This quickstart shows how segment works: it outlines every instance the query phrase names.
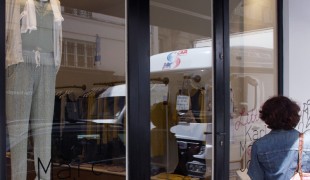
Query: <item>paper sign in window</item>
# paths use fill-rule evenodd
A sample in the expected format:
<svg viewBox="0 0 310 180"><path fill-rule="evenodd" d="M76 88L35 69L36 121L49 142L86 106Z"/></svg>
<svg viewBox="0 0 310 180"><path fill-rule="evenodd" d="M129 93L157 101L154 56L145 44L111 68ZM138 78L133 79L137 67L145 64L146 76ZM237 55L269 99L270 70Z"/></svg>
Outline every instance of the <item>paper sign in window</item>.
<svg viewBox="0 0 310 180"><path fill-rule="evenodd" d="M190 101L190 97L188 96L182 95L178 95L177 98L176 106L176 110L189 110Z"/></svg>

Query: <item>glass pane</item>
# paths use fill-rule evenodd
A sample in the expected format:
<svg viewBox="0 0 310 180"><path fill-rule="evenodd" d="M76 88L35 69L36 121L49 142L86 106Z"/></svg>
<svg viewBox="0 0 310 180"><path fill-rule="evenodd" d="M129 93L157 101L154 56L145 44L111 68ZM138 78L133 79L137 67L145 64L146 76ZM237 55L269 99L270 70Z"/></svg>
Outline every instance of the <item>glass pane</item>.
<svg viewBox="0 0 310 180"><path fill-rule="evenodd" d="M67 65L70 66L75 66L75 55L73 54L67 54Z"/></svg>
<svg viewBox="0 0 310 180"><path fill-rule="evenodd" d="M84 68L85 66L85 57L83 56L78 55L77 58L78 56L77 63L77 67L80 67Z"/></svg>
<svg viewBox="0 0 310 180"><path fill-rule="evenodd" d="M229 1L230 5L230 70L231 100L230 105L231 109L230 134L230 179L237 179L246 177L247 169L250 159L251 146L253 142L266 134L270 131L266 126L264 122L259 119L259 114L260 106L271 96L276 95L278 90L277 84L278 78L277 73L277 40L276 5L277 0L263 0L259 1L249 0L233 0Z"/></svg>
<svg viewBox="0 0 310 180"><path fill-rule="evenodd" d="M150 121L151 127L151 179L212 179L212 133L213 129L212 102L213 95L212 58L212 2L209 0L201 0L193 2L189 0L182 1L174 0L170 1L154 0L150 0L151 38L151 55L150 60L151 68L151 117Z"/></svg>
<svg viewBox="0 0 310 180"><path fill-rule="evenodd" d="M87 43L89 44L86 44L86 54L87 58L86 63L87 68L93 68L94 64L95 50L95 48L96 44L91 43Z"/></svg>
<svg viewBox="0 0 310 180"><path fill-rule="evenodd" d="M85 45L82 43L77 43L77 54L80 55L84 55L85 53Z"/></svg>
<svg viewBox="0 0 310 180"><path fill-rule="evenodd" d="M108 0L104 1L70 0L63 1L55 0L6 0L6 89L7 154L7 177L12 180L55 179L90 179L95 180L102 179L111 180L126 179L126 99L125 48L126 44L125 9L125 1Z"/></svg>
<svg viewBox="0 0 310 180"><path fill-rule="evenodd" d="M94 64L93 60L94 58L94 56L90 57L87 57L87 68L93 68Z"/></svg>
<svg viewBox="0 0 310 180"><path fill-rule="evenodd" d="M67 53L74 54L75 52L75 43L73 42L68 41L67 44L67 46L65 46L67 50Z"/></svg>
<svg viewBox="0 0 310 180"><path fill-rule="evenodd" d="M66 57L67 52L66 54L66 48L62 48L62 58L61 56L62 61L61 62L61 66L64 66L66 61L68 61L64 59L68 59ZM67 46L66 45L66 41L63 41L63 47Z"/></svg>

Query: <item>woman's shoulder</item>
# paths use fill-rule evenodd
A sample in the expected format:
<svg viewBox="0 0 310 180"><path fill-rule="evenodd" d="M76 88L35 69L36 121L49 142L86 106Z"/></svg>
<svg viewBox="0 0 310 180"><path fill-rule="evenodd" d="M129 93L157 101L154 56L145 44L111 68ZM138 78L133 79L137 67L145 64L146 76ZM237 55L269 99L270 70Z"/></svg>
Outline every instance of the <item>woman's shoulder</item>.
<svg viewBox="0 0 310 180"><path fill-rule="evenodd" d="M279 142L287 142L281 144L291 144L295 142L298 138L298 136L299 132L296 130L272 130L267 134L254 142L255 145L265 145L269 146L271 144L279 144ZM309 133L309 141L310 139L310 131Z"/></svg>

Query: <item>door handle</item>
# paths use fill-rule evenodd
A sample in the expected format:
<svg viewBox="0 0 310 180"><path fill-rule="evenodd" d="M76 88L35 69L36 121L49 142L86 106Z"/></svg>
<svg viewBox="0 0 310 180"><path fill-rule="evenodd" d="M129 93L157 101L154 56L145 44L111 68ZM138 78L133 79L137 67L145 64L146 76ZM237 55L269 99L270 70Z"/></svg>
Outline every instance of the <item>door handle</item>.
<svg viewBox="0 0 310 180"><path fill-rule="evenodd" d="M227 135L226 134L226 132L217 132L216 135L223 136Z"/></svg>
<svg viewBox="0 0 310 180"><path fill-rule="evenodd" d="M225 136L226 134L226 132L217 132L216 135L221 136ZM222 147L224 143L223 140L220 140L220 146Z"/></svg>

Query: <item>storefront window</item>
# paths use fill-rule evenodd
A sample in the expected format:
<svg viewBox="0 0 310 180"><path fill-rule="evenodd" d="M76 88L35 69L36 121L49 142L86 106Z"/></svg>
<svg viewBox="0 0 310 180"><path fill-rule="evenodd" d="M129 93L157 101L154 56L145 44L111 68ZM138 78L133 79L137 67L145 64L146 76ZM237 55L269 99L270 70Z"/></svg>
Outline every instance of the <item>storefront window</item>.
<svg viewBox="0 0 310 180"><path fill-rule="evenodd" d="M14 180L39 179L111 179L115 180L126 179L126 98L125 31L125 1L103 1L69 0L64 1L54 0L6 0L6 108L7 140L6 156L7 162L7 178Z"/></svg>
<svg viewBox="0 0 310 180"><path fill-rule="evenodd" d="M259 1L247 0L235 0L229 1L230 5L230 88L231 93L230 110L231 117L230 124L230 179L242 179L247 177L247 168L250 161L251 145L258 139L271 131L267 127L264 122L259 119L259 111L262 104L270 97L277 94L278 90L278 72L277 49L277 36L276 9L277 5L275 0L263 0Z"/></svg>
<svg viewBox="0 0 310 180"><path fill-rule="evenodd" d="M150 59L151 87L151 103L150 107L151 111L150 123L151 133L151 179L207 179L212 177L212 140L213 118L212 114L213 98L212 37L212 5L211 1L198 1L194 3L191 1L170 1L150 0L151 35L151 55Z"/></svg>

